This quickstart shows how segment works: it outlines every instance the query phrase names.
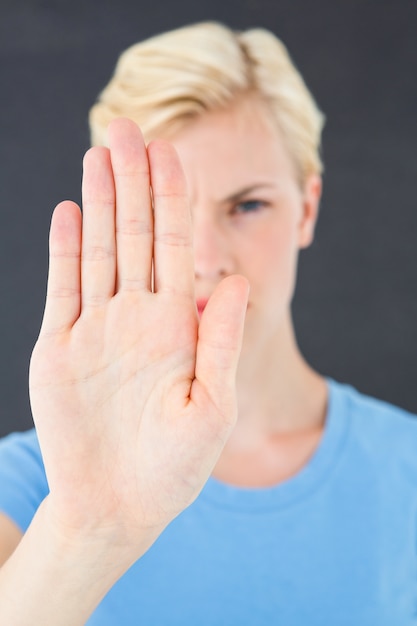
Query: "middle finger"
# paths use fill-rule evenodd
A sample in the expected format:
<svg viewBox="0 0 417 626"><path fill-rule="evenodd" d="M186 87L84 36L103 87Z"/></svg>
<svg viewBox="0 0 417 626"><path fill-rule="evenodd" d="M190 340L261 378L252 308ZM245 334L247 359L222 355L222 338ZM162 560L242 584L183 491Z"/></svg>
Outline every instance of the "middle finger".
<svg viewBox="0 0 417 626"><path fill-rule="evenodd" d="M126 119L116 119L109 125L109 142L116 194L116 235L117 257L117 289L126 291L151 290L151 282L153 241L153 218L150 191L149 168L146 148L140 130L133 121Z"/></svg>

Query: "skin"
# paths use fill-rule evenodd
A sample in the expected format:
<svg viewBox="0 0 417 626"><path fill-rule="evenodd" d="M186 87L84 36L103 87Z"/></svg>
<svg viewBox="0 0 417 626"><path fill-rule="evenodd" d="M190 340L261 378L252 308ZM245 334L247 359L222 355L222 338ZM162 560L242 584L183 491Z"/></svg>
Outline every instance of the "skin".
<svg viewBox="0 0 417 626"><path fill-rule="evenodd" d="M308 367L296 346L290 312L299 250L312 242L321 190L320 178L312 175L301 188L295 167L279 133L259 103L240 102L232 110L206 114L169 140L152 142L147 150L136 126L128 120L114 120L109 129L109 148L93 148L84 157L83 218L77 205L64 201L54 211L50 237L50 267L45 315L30 367L31 402L51 491L18 546L0 572L0 622L22 624L82 625L109 588L151 545L171 520L195 499L211 473L221 480L244 486L266 486L287 478L303 466L320 442L328 394L324 380ZM15 542L15 528L2 518L0 528ZM25 603L20 603L15 591L25 587ZM200 320L194 302L206 302ZM152 186L154 211L148 187Z"/></svg>
<svg viewBox="0 0 417 626"><path fill-rule="evenodd" d="M243 346L237 377L238 421L214 471L216 478L241 486L260 487L275 484L299 471L312 455L320 440L326 412L327 390L325 382L305 362L295 341L290 308L296 281L297 262L300 249L307 247L313 240L321 192L321 178L311 174L301 187L298 172L276 126L261 103L250 98L239 101L229 109L203 115L171 139L180 157L186 176L192 214L195 262L196 298L204 300L209 297L223 278L236 273L246 277L250 285L250 291Z"/></svg>

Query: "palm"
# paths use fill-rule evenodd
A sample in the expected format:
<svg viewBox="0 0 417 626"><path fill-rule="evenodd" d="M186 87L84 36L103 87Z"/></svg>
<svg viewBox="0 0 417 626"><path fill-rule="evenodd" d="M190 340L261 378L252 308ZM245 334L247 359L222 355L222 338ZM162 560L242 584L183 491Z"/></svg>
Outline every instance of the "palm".
<svg viewBox="0 0 417 626"><path fill-rule="evenodd" d="M246 283L235 276L221 283L212 297L199 325L195 309L190 221L182 172L172 149L165 142L151 145L147 153L135 126L121 119L111 126L111 149L95 148L86 156L83 189L83 221L75 204L63 203L57 207L51 229L51 261L45 317L31 363L31 400L56 513L72 525L103 524L130 528L165 524L195 498L211 471L235 419L234 378L240 344L246 300ZM152 184L154 211L148 192Z"/></svg>

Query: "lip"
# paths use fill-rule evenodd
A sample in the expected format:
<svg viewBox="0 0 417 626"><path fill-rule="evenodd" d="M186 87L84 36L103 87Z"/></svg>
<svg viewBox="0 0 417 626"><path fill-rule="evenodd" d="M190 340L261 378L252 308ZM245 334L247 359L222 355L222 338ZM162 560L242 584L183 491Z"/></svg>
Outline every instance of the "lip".
<svg viewBox="0 0 417 626"><path fill-rule="evenodd" d="M201 316L208 302L208 298L200 298L202 299L197 299L196 304L197 309L199 316Z"/></svg>
<svg viewBox="0 0 417 626"><path fill-rule="evenodd" d="M196 301L196 305L198 313L198 314L201 318L201 316L208 302L209 298L204 298L200 299L197 299ZM248 301L247 308L248 311L250 305Z"/></svg>

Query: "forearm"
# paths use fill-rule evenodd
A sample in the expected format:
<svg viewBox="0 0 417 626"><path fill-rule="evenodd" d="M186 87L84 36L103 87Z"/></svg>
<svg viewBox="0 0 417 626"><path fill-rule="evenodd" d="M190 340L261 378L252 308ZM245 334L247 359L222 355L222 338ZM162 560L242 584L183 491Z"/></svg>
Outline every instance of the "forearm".
<svg viewBox="0 0 417 626"><path fill-rule="evenodd" d="M69 539L54 531L48 521L44 505L41 506L28 530L13 554L0 570L0 624L9 624L15 626L31 626L35 625L50 626L75 626L84 624L106 593L132 563L132 550L125 550L111 543L108 538L95 536L80 536ZM143 542L138 541L137 554L144 553L155 539L158 533L144 533Z"/></svg>

